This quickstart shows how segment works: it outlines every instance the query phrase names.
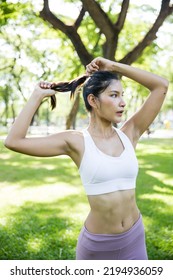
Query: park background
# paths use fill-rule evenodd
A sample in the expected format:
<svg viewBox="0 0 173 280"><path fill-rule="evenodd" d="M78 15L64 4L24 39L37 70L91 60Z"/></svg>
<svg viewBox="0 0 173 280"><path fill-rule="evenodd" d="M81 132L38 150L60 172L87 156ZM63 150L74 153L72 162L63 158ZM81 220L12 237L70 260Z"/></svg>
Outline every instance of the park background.
<svg viewBox="0 0 173 280"><path fill-rule="evenodd" d="M31 157L11 152L4 147L3 142L11 125L30 95L36 83L41 80L55 81L72 79L84 73L86 65L96 56L101 56L139 67L163 76L170 81L168 95L160 113L149 129L149 133L145 133L142 137L137 148L137 155L140 167L137 183L137 202L143 216L145 226L149 259L173 260L173 173L172 169L173 163L173 51L172 47L173 43L173 8L170 0L146 1L124 1L120 0L114 1L83 1L50 1L31 1L0 0L0 21L0 169L0 260L20 259L74 259L76 242L81 227L89 209L86 198L77 169L71 160L66 157L43 158ZM82 129L87 125L88 116L80 93L74 100L70 100L69 94L57 94L57 108L51 112L50 100L45 100L35 115L28 132L28 136L45 135L69 128ZM144 88L122 77L127 105L124 121L141 105L148 93Z"/></svg>

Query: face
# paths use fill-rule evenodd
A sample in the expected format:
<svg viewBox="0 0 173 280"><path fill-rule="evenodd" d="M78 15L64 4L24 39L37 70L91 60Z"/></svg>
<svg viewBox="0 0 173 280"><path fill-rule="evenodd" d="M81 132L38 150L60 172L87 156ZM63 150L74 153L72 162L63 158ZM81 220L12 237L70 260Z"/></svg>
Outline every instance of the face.
<svg viewBox="0 0 173 280"><path fill-rule="evenodd" d="M99 116L101 118L105 120L105 121L109 121L113 123L118 123L122 121L122 117L124 110L126 104L125 103L123 99L123 89L120 81L116 80L112 80L111 84L107 87L105 91L100 94L99 98L97 98L96 102L97 106L95 111Z"/></svg>

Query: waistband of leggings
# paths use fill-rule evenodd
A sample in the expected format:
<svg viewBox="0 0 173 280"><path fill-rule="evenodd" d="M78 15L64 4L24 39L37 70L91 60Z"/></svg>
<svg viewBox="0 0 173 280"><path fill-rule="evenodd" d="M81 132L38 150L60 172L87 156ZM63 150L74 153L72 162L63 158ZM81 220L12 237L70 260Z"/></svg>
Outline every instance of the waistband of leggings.
<svg viewBox="0 0 173 280"><path fill-rule="evenodd" d="M84 226L81 232L82 240L81 238L82 246L83 246L90 250L99 251L104 251L105 249L111 251L124 248L135 242L139 237L144 235L144 228L142 220L142 216L141 213L138 219L134 225L127 231L119 234L94 234L90 232Z"/></svg>

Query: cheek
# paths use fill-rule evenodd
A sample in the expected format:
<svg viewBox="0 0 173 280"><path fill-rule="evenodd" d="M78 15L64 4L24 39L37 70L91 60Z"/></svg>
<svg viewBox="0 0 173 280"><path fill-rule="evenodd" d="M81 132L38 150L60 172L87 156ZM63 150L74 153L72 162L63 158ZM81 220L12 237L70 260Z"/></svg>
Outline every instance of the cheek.
<svg viewBox="0 0 173 280"><path fill-rule="evenodd" d="M117 100L111 99L106 99L101 102L101 107L102 109L105 108L105 110L110 110L111 108L115 108L117 106L116 101Z"/></svg>

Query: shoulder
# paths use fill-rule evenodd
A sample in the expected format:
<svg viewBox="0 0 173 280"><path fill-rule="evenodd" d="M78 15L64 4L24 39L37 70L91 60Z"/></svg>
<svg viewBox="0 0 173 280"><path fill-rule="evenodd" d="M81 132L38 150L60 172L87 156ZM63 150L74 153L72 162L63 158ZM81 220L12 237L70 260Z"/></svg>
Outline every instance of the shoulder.
<svg viewBox="0 0 173 280"><path fill-rule="evenodd" d="M67 130L63 132L66 137L66 139L70 142L77 141L81 141L79 140L83 139L83 131L71 130Z"/></svg>
<svg viewBox="0 0 173 280"><path fill-rule="evenodd" d="M66 130L59 132L57 134L56 133L57 137L62 137L64 140L69 146L70 147L77 148L77 144L78 146L83 140L83 133L82 131L70 130Z"/></svg>

